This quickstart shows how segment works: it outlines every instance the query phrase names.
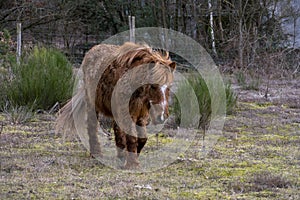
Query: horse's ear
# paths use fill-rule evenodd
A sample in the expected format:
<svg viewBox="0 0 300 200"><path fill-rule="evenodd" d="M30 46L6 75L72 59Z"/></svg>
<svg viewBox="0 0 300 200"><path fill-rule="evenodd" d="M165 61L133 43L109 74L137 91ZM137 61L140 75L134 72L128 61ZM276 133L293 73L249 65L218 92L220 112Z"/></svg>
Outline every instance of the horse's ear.
<svg viewBox="0 0 300 200"><path fill-rule="evenodd" d="M169 65L169 67L170 67L172 71L174 71L176 67L176 63L175 62L171 62Z"/></svg>

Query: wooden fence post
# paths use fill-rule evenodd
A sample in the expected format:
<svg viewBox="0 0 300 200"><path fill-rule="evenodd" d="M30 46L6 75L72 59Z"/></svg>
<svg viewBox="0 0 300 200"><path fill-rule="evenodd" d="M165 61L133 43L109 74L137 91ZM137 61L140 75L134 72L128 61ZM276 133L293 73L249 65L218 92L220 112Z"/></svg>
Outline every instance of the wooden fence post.
<svg viewBox="0 0 300 200"><path fill-rule="evenodd" d="M21 23L17 23L17 55L16 53L17 64L20 64L21 53L22 41L21 42L22 38L21 35L22 37L21 27Z"/></svg>
<svg viewBox="0 0 300 200"><path fill-rule="evenodd" d="M130 36L130 42L136 43L135 42L135 18L134 16L130 16L128 17L129 21Z"/></svg>

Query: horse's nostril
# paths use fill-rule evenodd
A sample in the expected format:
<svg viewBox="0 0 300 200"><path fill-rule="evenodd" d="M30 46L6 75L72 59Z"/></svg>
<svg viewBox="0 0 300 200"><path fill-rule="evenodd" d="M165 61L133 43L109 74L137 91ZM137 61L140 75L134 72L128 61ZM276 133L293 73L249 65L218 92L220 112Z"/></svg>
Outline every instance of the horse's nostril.
<svg viewBox="0 0 300 200"><path fill-rule="evenodd" d="M158 116L156 120L158 124L159 123L160 124L164 122L164 117L162 116Z"/></svg>
<svg viewBox="0 0 300 200"><path fill-rule="evenodd" d="M156 122L159 124L163 123L162 122L162 118L161 120L162 117L161 116L157 116L156 118Z"/></svg>

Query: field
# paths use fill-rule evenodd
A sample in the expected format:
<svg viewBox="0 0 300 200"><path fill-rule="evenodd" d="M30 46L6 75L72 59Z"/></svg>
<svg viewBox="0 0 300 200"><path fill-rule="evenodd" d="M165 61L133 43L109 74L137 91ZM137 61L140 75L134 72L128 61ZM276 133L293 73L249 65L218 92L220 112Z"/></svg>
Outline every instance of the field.
<svg viewBox="0 0 300 200"><path fill-rule="evenodd" d="M21 124L13 124L6 113L0 114L0 199L250 199L300 199L300 98L300 78L291 80L284 79L270 80L261 80L258 90L247 90L234 82L233 86L239 98L237 106L232 114L227 116L222 135L214 147L210 150L205 158L199 157L196 151L201 148L201 142L194 142L190 148L168 166L149 173L133 173L112 169L91 158L81 143L75 138L69 138L63 139L61 135L56 135L53 131L55 116L47 114L37 114L32 122ZM151 141L148 145L154 145ZM266 89L268 95L265 97Z"/></svg>

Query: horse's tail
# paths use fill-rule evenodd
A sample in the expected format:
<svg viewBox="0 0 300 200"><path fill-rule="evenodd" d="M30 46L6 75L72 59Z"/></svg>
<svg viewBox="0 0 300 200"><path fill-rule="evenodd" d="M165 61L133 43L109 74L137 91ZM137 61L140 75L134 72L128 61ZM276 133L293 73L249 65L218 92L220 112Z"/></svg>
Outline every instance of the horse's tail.
<svg viewBox="0 0 300 200"><path fill-rule="evenodd" d="M84 127L85 117L85 113L86 105L84 97L85 99L85 92L83 88L80 88L78 91L66 105L60 109L56 122L55 132L58 133L58 132L62 132L65 137L67 135L66 134L78 132L77 127Z"/></svg>

